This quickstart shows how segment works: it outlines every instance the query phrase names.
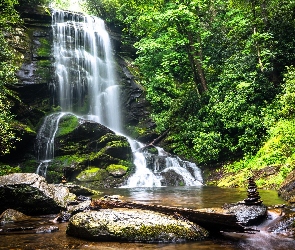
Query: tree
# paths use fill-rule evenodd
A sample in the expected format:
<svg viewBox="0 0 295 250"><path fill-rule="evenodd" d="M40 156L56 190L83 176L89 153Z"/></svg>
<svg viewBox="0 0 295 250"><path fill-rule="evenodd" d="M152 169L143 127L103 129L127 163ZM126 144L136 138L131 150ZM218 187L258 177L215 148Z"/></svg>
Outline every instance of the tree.
<svg viewBox="0 0 295 250"><path fill-rule="evenodd" d="M16 138L15 133L12 126L13 116L10 111L11 103L8 98L14 95L9 89L9 85L16 83L17 81L15 74L17 67L17 58L14 51L10 46L8 37L9 35L20 21L19 17L17 13L13 7L17 4L17 0L5 0L0 3L0 20L1 24L0 33L0 139L0 155L7 154L13 146L14 142L20 138Z"/></svg>

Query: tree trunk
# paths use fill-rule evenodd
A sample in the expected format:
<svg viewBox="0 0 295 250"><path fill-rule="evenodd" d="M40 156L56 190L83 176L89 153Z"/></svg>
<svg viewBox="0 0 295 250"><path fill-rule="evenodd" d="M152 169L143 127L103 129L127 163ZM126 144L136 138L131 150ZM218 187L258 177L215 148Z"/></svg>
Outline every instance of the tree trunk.
<svg viewBox="0 0 295 250"><path fill-rule="evenodd" d="M180 219L185 219L195 223L201 226L207 230L212 233L219 233L220 231L227 232L252 232L257 230L250 228L245 227L238 223L237 219L235 215L222 213L212 212L207 212L190 209L184 208L173 207L157 205L150 205L118 200L105 200L101 199L99 200L93 200L91 204L90 208L94 210L101 209L124 208L135 209L142 209L154 211L170 215Z"/></svg>

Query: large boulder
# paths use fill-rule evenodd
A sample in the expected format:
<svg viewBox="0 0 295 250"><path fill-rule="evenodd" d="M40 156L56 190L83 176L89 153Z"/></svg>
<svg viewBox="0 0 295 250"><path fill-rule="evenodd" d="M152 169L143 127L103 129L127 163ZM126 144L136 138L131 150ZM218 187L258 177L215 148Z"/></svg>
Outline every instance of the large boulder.
<svg viewBox="0 0 295 250"><path fill-rule="evenodd" d="M67 204L70 200L74 200L75 196L69 192L68 188L59 185L47 184L44 177L42 177L36 174L22 173L17 173L13 174L7 175L0 177L0 198L1 202L0 208L0 212L10 208L15 209L28 215L52 214L60 212L60 210L66 209Z"/></svg>
<svg viewBox="0 0 295 250"><path fill-rule="evenodd" d="M133 165L132 160L132 153L131 148L126 137L116 134L108 128L96 122L79 118L72 114L67 114L60 119L58 129L55 140L55 158L49 164L47 172L47 181L54 182L60 181L63 174L68 181L87 186L93 189L100 187L116 187L121 185L128 177L132 170ZM44 135L43 144L47 144L47 139Z"/></svg>
<svg viewBox="0 0 295 250"><path fill-rule="evenodd" d="M279 191L278 192L279 196L280 196L285 200L291 203L295 203L295 170L290 173L280 187Z"/></svg>
<svg viewBox="0 0 295 250"><path fill-rule="evenodd" d="M202 240L208 236L208 232L204 229L195 224L181 220L177 220L170 216L155 212L145 210L133 209L104 209L99 211L91 211L79 213L73 216L70 220L67 229L67 234L76 237L92 240L106 241L151 242L178 242Z"/></svg>

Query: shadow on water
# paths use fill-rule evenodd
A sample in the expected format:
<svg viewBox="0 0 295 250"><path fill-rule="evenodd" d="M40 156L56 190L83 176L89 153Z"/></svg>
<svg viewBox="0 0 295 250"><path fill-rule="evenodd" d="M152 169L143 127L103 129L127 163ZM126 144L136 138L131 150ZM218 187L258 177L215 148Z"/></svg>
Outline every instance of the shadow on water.
<svg viewBox="0 0 295 250"><path fill-rule="evenodd" d="M95 242L78 239L65 235L67 223L55 224L51 221L53 217L47 216L45 217L38 217L33 221L26 222L25 226L32 226L36 227L50 225L59 226L59 231L53 233L37 234L30 231L25 232L13 232L3 233L4 226L0 224L0 249L46 249L50 250L67 249L81 249L124 250L148 250L152 249L173 250L193 250L197 249L206 250L210 250L214 249L219 250L255 250L261 249L274 250L295 249L295 243L294 239L285 238L278 235L269 233L263 230L264 224L260 226L261 232L254 234L224 234L221 238L208 240L199 242L191 242L180 244L154 244L132 243L100 242ZM123 200L134 201L147 204L157 204L193 208L220 207L225 203L233 203L242 200L246 197L246 189L226 189L214 187L160 187L158 188L130 188L108 189L100 190L105 195L121 195ZM276 191L264 190L259 190L261 196L265 205L283 204L283 202L277 195Z"/></svg>

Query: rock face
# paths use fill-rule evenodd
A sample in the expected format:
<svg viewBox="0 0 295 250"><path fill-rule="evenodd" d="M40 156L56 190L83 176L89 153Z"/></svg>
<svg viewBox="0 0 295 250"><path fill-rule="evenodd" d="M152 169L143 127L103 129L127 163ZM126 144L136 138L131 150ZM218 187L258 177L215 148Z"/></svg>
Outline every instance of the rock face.
<svg viewBox="0 0 295 250"><path fill-rule="evenodd" d="M75 214L70 220L67 230L67 234L73 236L90 240L109 241L148 242L178 242L202 240L208 236L208 232L195 224L175 219L171 217L155 212L145 210L129 209L106 209L99 211L92 211Z"/></svg>
<svg viewBox="0 0 295 250"><path fill-rule="evenodd" d="M278 194L285 200L291 203L295 203L295 170L290 173L282 184L279 190Z"/></svg>
<svg viewBox="0 0 295 250"><path fill-rule="evenodd" d="M0 213L7 209L15 209L28 215L34 215L47 214L58 213L61 209L65 209L67 204L71 200L73 200L75 196L69 192L69 190L61 185L57 185L47 184L44 178L36 174L18 173L7 175L0 177L0 198L1 202L0 209Z"/></svg>

